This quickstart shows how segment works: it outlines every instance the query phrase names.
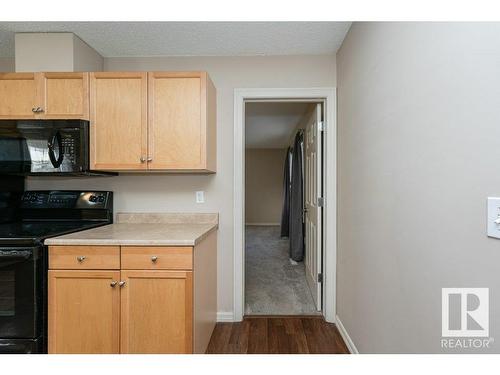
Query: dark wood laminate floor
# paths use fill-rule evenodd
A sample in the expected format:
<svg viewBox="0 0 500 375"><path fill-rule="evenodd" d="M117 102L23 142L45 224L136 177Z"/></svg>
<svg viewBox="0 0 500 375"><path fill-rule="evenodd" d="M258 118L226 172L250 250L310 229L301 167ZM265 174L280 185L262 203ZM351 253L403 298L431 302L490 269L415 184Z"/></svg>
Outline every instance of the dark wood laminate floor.
<svg viewBox="0 0 500 375"><path fill-rule="evenodd" d="M217 323L207 350L207 354L331 354L349 354L348 350L335 324L325 322L323 317L273 316L247 316L242 322L228 323Z"/></svg>

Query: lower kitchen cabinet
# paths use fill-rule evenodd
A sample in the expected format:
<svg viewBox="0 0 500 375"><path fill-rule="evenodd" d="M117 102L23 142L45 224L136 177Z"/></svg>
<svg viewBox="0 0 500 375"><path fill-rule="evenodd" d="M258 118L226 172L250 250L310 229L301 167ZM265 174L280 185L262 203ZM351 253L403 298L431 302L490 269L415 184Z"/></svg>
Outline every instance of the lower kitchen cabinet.
<svg viewBox="0 0 500 375"><path fill-rule="evenodd" d="M121 353L191 353L193 349L192 324L193 313L192 308L192 272L176 271L122 271L121 278L125 283L122 288L121 295Z"/></svg>
<svg viewBox="0 0 500 375"><path fill-rule="evenodd" d="M210 233L200 243L193 247L117 246L49 246L49 278L48 333L49 353L79 353L93 354L108 353L141 354L204 353L206 349L216 322L217 303L217 248L216 231ZM111 268L106 270L86 268L98 266Z"/></svg>
<svg viewBox="0 0 500 375"><path fill-rule="evenodd" d="M120 279L120 271L91 271L69 270L49 270L49 286L48 347L49 353L69 354L74 353L90 354L94 353L105 354L115 354L120 353L120 292L117 284Z"/></svg>

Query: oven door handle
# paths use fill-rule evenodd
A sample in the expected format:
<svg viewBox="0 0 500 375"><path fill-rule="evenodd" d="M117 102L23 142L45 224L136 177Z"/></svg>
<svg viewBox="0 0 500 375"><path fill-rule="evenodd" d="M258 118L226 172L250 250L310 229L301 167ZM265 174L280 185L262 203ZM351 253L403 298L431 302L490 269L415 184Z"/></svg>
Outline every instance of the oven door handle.
<svg viewBox="0 0 500 375"><path fill-rule="evenodd" d="M62 163L64 156L64 149L62 145L62 137L59 131L58 130L48 142L47 144L48 150L48 154L51 162L54 167L55 168L59 168ZM58 146L59 151L57 160L55 157L55 153L54 150L56 141Z"/></svg>

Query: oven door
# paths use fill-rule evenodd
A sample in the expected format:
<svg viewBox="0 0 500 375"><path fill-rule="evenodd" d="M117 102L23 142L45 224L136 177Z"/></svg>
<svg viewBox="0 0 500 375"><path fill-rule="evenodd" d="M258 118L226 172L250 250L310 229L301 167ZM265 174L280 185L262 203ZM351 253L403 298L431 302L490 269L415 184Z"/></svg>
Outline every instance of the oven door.
<svg viewBox="0 0 500 375"><path fill-rule="evenodd" d="M43 285L44 281L43 274L42 247L0 247L0 339L20 338L25 339L36 338L42 334L43 312Z"/></svg>
<svg viewBox="0 0 500 375"><path fill-rule="evenodd" d="M87 170L89 165L88 154L88 144L89 140L88 131L89 124L87 121L75 120L2 120L0 124L0 172L5 173L33 174L64 173L77 173Z"/></svg>

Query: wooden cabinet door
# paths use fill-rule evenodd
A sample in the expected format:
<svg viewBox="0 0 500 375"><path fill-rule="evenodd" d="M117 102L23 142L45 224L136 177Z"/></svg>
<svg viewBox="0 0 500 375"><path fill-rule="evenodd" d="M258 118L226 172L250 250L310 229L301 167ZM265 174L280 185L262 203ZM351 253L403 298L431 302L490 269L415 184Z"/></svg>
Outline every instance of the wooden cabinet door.
<svg viewBox="0 0 500 375"><path fill-rule="evenodd" d="M91 138L91 152L90 159L92 169L103 170L136 170L147 169L147 74L139 72L126 73L122 72L101 72L97 73L90 73L90 108L91 126L90 130Z"/></svg>
<svg viewBox="0 0 500 375"><path fill-rule="evenodd" d="M31 119L35 118L35 114L34 109L40 105L37 100L36 80L35 79L36 75L33 73L0 73L0 119Z"/></svg>
<svg viewBox="0 0 500 375"><path fill-rule="evenodd" d="M192 272L184 271L121 271L121 278L125 283L121 290L121 353L192 353L192 321L193 317L192 306Z"/></svg>
<svg viewBox="0 0 500 375"><path fill-rule="evenodd" d="M38 88L39 101L43 112L41 112L39 118L50 119L89 119L89 93L88 89L89 81L89 77L88 73L40 73Z"/></svg>
<svg viewBox="0 0 500 375"><path fill-rule="evenodd" d="M148 148L150 161L147 168L154 170L196 170L205 168L206 146L205 142L206 136L206 126L202 118L206 118L206 103L204 94L206 90L206 73L181 73L151 72L148 79L149 129L149 137Z"/></svg>
<svg viewBox="0 0 500 375"><path fill-rule="evenodd" d="M49 270L48 341L48 353L73 353L98 354L103 353L114 354L119 353L120 303L120 287L114 282L120 282L120 271L69 271Z"/></svg>

